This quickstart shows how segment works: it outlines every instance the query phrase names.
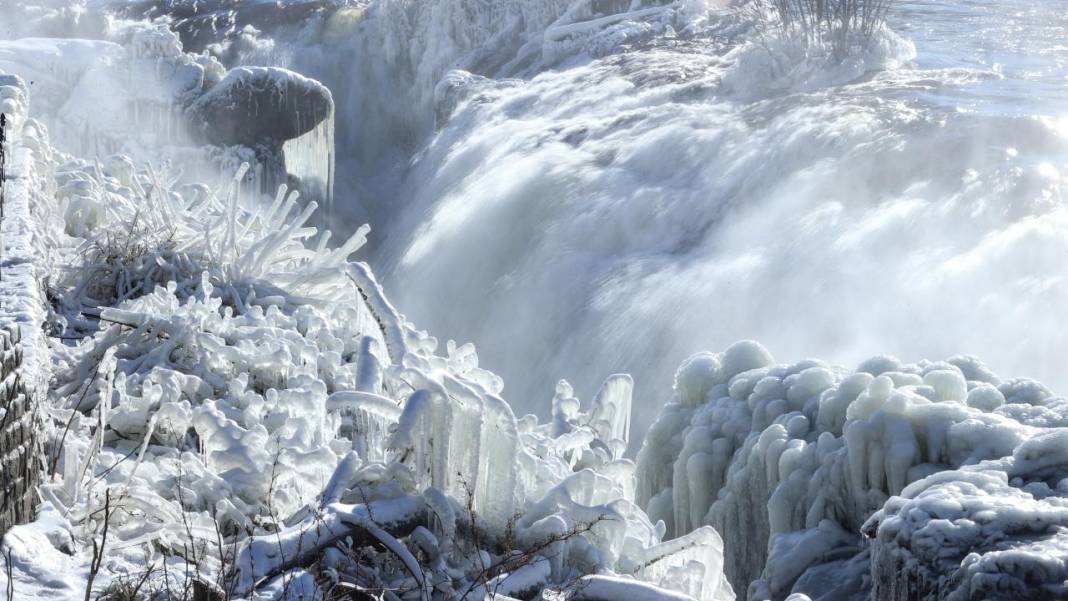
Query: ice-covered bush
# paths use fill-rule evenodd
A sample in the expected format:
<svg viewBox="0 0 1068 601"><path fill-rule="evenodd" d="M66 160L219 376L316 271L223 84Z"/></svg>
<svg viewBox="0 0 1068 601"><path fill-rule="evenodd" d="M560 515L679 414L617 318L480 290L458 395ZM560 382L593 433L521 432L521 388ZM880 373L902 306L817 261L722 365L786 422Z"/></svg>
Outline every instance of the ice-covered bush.
<svg viewBox="0 0 1068 601"><path fill-rule="evenodd" d="M282 189L273 200L249 196L238 184L243 172L225 189L180 185L176 178L118 157L99 164L70 159L55 169L71 267L50 284L63 346L54 347L55 379L51 392L57 429L47 449L57 474L42 491L105 571L96 586L139 581L135 565L163 566L145 586L154 591L199 586L230 593L280 595L299 589L314 597L316 590L406 591L410 595L478 599L493 591L527 597L548 589L578 599L590 574L611 576L611 583L592 580L594 590L641 590L643 594L716 601L734 598L722 575L722 547L717 533L706 527L665 543L662 530L634 502L634 463L623 457L629 435L632 379L613 375L587 406L577 400L567 382L557 384L551 423L515 416L503 398L501 378L481 369L472 345L440 344L396 313L366 265L349 261L366 238L366 227L336 248L308 222L316 208Z"/></svg>
<svg viewBox="0 0 1068 601"><path fill-rule="evenodd" d="M768 0L771 10L770 16L763 6L759 6L763 0L757 0L754 10L758 17L762 28L767 31L776 30L779 34L804 48L827 48L834 60L840 61L856 51L865 49L871 44L878 29L883 25L888 12L895 0Z"/></svg>

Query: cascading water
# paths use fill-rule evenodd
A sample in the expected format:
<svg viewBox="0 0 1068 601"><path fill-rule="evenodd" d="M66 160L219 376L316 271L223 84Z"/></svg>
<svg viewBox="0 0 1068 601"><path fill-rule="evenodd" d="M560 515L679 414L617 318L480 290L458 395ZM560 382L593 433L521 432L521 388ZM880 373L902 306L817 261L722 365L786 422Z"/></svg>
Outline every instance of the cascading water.
<svg viewBox="0 0 1068 601"><path fill-rule="evenodd" d="M1068 127L1059 110L1068 58L1059 43L1067 24L1054 2L900 2L875 49L834 69L784 48L766 49L744 17L706 2L422 2L342 3L260 33L251 28L212 50L230 62L284 65L325 82L337 98L337 230L371 222L374 263L409 316L444 336L473 341L510 386L505 393L518 410L549 412L545 377L566 376L587 394L606 372L635 373L638 431L647 424L675 365L691 352L743 337L759 338L780 356L818 354L847 364L878 351L913 357L978 352L1001 371L1029 374L1062 385L1053 360L1065 343L1051 327L1064 297L1061 179ZM295 171L331 185L329 135L324 126L286 145Z"/></svg>
<svg viewBox="0 0 1068 601"><path fill-rule="evenodd" d="M300 31L298 44L261 44L243 60L273 60L324 80L338 96L339 214L372 223L376 264L407 315L445 336L472 341L508 384L506 395L518 411L549 412L545 377L565 376L588 394L607 372L635 373L638 431L652 418L675 365L692 352L744 337L760 338L781 357L815 353L848 364L879 351L914 357L980 353L999 369L1064 384L1053 359L1065 341L1051 328L1065 295L1061 162L1068 145L1059 108L1068 58L1057 42L1068 24L1052 2L1005 0L991 4L906 2L897 5L888 33L865 55L833 68L779 47L776 60L742 18L700 2L632 3L630 16L600 16L603 2L541 7L534 19L527 2L496 2L493 13L517 18L479 20L465 3L380 2L318 37ZM1024 48L1014 30L1033 34ZM338 47L350 51L339 66Z"/></svg>
<svg viewBox="0 0 1068 601"><path fill-rule="evenodd" d="M47 350L57 372L47 393L72 434L57 441L57 474L42 493L91 540L100 503L106 532L108 492L121 490L121 538L124 557L106 570L127 574L134 545L173 559L182 538L219 536L218 510L241 549L236 581L241 591L294 577L318 587L304 563L317 553L339 560L330 523L366 533L397 557L373 563L375 588L446 597L465 589L479 595L517 574L505 593L521 598L578 581L579 597L732 599L828 599L985 598L1006 591L1063 595L1068 403L1030 379L1003 379L965 351L983 354L997 370L1066 384L1055 361L1066 345L1054 326L1068 293L1064 170L1068 167L1066 18L1051 1L903 1L862 52L834 61L818 41L805 48L759 28L752 6L708 0L322 0L233 4L224 0L40 2L0 43L0 68L24 74L1 91L19 119L34 114L59 132L54 146L36 120L22 126L19 212L36 234L16 240L28 255L62 254L125 238L148 250L70 270L31 330L59 334ZM372 262L409 318L443 337L477 342L485 372L472 345L443 344L399 316L366 264L349 262L368 230L360 229L336 250L309 225L315 207L298 207L295 193L326 208L323 220L335 231L369 220L376 229ZM201 160L237 172L231 194L108 154L120 150L198 172ZM498 545L479 543L481 529L505 545L502 557L546 543L535 562L481 583ZM739 338L760 338L780 357L820 354L828 358L776 365L768 349L746 340L719 354L688 355ZM285 180L295 186L260 204L259 193ZM665 399L635 461L626 458ZM906 356L869 358L854 371L837 367L880 351ZM341 565L360 584L368 565ZM28 547L55 551L52 536ZM55 34L99 40L21 38ZM110 14L82 18L88 5Z"/></svg>
<svg viewBox="0 0 1068 601"><path fill-rule="evenodd" d="M999 369L1065 384L1056 359L1065 342L1054 327L1067 294L1062 173L1068 145L1061 109L1068 56L1058 47L1068 23L1052 2L995 5L906 3L892 25L913 44L891 37L868 60L829 73L801 61L770 68L765 50L742 40L655 38L648 47L546 72L528 81L482 82L415 159L385 224L391 235L379 256L403 310L441 334L471 340L509 384L508 397L523 410L545 411L544 375L560 375L588 391L605 372L636 373L638 422L644 425L659 402L651 391L666 389L673 366L692 352L746 336L765 341L779 355L819 354L848 364L879 351L914 357L980 353ZM962 58L942 41L968 28L976 53ZM1021 49L1012 30L1042 33Z"/></svg>

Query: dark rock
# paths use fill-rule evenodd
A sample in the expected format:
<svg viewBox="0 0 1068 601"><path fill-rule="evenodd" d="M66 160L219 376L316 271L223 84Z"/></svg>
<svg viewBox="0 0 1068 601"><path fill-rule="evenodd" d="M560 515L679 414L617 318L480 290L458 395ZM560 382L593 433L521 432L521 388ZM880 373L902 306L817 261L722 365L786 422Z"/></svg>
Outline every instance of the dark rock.
<svg viewBox="0 0 1068 601"><path fill-rule="evenodd" d="M333 114L334 104L329 90L318 82L281 68L243 68L231 70L223 80L211 88L188 109L204 141L216 145L240 145L252 147L257 145L280 146L284 141L296 138L310 131Z"/></svg>

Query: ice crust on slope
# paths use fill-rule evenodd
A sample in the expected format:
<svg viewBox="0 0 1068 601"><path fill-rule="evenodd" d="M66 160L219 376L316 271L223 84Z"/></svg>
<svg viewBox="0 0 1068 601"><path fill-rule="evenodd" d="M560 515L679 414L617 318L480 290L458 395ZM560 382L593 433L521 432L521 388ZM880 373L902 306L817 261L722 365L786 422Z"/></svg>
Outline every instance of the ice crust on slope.
<svg viewBox="0 0 1068 601"><path fill-rule="evenodd" d="M1002 380L974 357L957 356L946 361L905 364L890 357L874 357L851 371L810 360L779 366L757 343L741 342L722 353L696 355L683 364L676 375L675 394L648 433L638 457L638 501L654 520L665 520L668 536L711 524L724 538L726 573L734 588L758 599L783 599L795 592L816 599L924 599L1028 599L1037 594L1062 595L1066 576L1063 531L1068 462L1063 450L1068 424L1068 402L1032 380Z"/></svg>
<svg viewBox="0 0 1068 601"><path fill-rule="evenodd" d="M612 375L587 407L577 401L566 382L557 384L551 423L516 417L502 398L500 378L480 368L472 345L445 344L414 328L395 311L365 264L348 262L366 239L366 228L336 246L307 222L317 209L283 187L272 201L242 193L240 171L227 186L184 185L168 172L117 155L99 163L66 155L49 146L38 123L20 120L19 145L41 150L31 175L43 183L36 201L60 221L50 237L24 243L63 266L47 284L54 312L48 319L53 380L47 393L54 423L46 449L56 474L43 488L42 521L9 532L16 583L28 598L81 595L92 539L101 544L104 520L110 528L100 588L156 563L169 569L154 578L180 588L190 562L208 582L221 575L228 547L242 593L259 584L267 598L322 594L324 585L433 588L441 595L496 589L527 595L558 587L568 598L601 598L627 590L649 599L731 600L734 595L722 576L721 539L708 527L668 542L634 502L634 463L622 457L628 438L632 380ZM337 530L357 529L382 542L386 549L359 566L345 559ZM531 564L496 570L490 583L479 580L486 566L525 549L535 549ZM63 583L40 576L50 564L67 574ZM303 569L312 559L325 563L315 577ZM589 574L610 576L574 585L576 578Z"/></svg>

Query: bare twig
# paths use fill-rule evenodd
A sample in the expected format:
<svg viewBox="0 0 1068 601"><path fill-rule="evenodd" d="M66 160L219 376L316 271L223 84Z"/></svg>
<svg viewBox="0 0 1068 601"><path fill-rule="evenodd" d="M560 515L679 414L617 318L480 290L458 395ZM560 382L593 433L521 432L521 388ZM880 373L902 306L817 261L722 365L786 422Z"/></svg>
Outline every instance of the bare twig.
<svg viewBox="0 0 1068 601"><path fill-rule="evenodd" d="M101 567L104 558L111 514L111 502L110 489L106 489L105 494L104 519L100 543L97 543L95 536L92 539L93 554L87 579L84 601L91 601L91 594L94 581Z"/></svg>

